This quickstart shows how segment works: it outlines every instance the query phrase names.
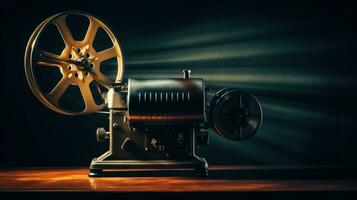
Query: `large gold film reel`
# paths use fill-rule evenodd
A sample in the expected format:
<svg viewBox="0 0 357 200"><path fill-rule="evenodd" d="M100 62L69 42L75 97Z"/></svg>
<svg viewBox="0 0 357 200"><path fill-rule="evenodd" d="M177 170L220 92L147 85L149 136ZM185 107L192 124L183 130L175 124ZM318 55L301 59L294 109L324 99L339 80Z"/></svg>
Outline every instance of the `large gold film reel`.
<svg viewBox="0 0 357 200"><path fill-rule="evenodd" d="M111 59L116 58L117 62L117 73L115 83L121 83L124 69L121 49L115 36L109 28L99 19L85 12L73 11L69 11L54 15L46 19L35 29L28 42L26 49L24 62L26 77L31 89L37 98L46 106L56 112L69 115L84 114L92 113L105 108L105 103L97 105L91 92L90 85L94 80L99 91L98 83L108 89L112 87L113 83L102 74L100 67L102 62ZM60 55L45 51L38 48L39 39L44 31L50 24L54 24L57 28L60 35L64 42L65 46ZM60 70L62 77L55 87L48 93L43 92L37 83L34 71L34 67L54 67ZM59 102L60 99L71 84L79 87L85 106L84 110L80 111L72 111L62 108ZM73 37L70 29L65 19L70 15L78 15L86 17L89 21L89 25L84 38L82 41L76 41ZM113 46L98 53L93 47L93 42L100 27L102 28L109 37Z"/></svg>

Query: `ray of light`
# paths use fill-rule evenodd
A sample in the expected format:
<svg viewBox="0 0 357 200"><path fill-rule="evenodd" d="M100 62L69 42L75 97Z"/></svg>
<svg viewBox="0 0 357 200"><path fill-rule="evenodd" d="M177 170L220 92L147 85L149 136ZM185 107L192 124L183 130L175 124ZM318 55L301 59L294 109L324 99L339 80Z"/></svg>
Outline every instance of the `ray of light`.
<svg viewBox="0 0 357 200"><path fill-rule="evenodd" d="M132 42L125 45L125 79L132 78L173 78L182 77L182 69L192 69L192 77L204 78L208 87L212 89L208 94L208 98L212 97L217 90L226 87L237 87L246 89L256 95L261 102L264 113L264 122L256 137L239 143L233 142L220 137L210 131L211 138L210 147L226 155L228 159L238 160L241 158L254 163L297 163L305 161L306 149L315 149L314 145L319 141L319 137L310 139L317 133L315 129L319 124L323 123L326 129L317 130L326 138L335 133L331 130L335 128L337 123L333 114L338 90L344 88L356 89L357 82L353 74L346 67L342 70L336 70L336 63L341 64L335 59L334 54L346 49L346 44L344 40L312 31L310 35L305 34L306 30L316 30L312 23L305 21L296 22L289 24L283 22L252 24L242 22L222 20L208 23L202 23L176 30L171 30L155 35L144 35L132 38ZM331 144L326 140L322 140L326 145Z"/></svg>
<svg viewBox="0 0 357 200"><path fill-rule="evenodd" d="M275 40L260 42L244 42L219 45L214 45L207 47L200 47L185 49L169 50L158 52L151 52L149 51L145 53L126 55L126 65L143 65L152 64L175 63L187 62L210 61L228 59L240 59L259 56L267 56L280 55L282 56L302 52L306 53L310 52L325 51L332 46L323 43L315 44L306 44L302 45L299 39L294 40L290 39L286 40Z"/></svg>

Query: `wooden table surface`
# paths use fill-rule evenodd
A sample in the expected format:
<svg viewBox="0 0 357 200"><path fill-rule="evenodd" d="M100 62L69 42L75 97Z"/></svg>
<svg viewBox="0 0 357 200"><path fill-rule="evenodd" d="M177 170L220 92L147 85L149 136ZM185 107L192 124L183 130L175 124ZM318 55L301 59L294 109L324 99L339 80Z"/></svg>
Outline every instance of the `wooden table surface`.
<svg viewBox="0 0 357 200"><path fill-rule="evenodd" d="M334 176L330 173L330 169L321 170L320 168L273 168L229 166L214 166L210 168L210 176L206 178L190 176L184 173L180 174L174 173L163 174L151 173L124 173L124 176L92 178L88 177L88 169L83 167L77 168L34 168L0 169L0 191L87 191L134 192L201 192L206 191L213 192L218 191L222 192L243 191L357 191L357 179L340 175ZM340 172L342 170L333 170Z"/></svg>

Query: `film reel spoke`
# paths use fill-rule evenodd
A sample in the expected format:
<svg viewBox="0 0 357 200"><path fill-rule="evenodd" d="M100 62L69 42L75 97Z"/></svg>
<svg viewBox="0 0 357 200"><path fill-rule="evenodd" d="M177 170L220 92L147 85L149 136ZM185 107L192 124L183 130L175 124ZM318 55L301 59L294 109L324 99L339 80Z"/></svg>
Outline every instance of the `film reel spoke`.
<svg viewBox="0 0 357 200"><path fill-rule="evenodd" d="M88 18L90 22L85 37L83 41L84 43L89 44L92 46L92 44L95 38L97 32L100 27L100 25L91 17Z"/></svg>
<svg viewBox="0 0 357 200"><path fill-rule="evenodd" d="M89 111L87 112L94 111L99 107L97 104L96 104L92 94L92 92L90 88L90 83L92 82L85 82L83 83L78 85L80 89L85 106L85 110L83 111Z"/></svg>
<svg viewBox="0 0 357 200"><path fill-rule="evenodd" d="M59 105L59 101L60 99L63 95L70 85L70 81L66 77L62 77L62 78L57 85L53 88L51 92L46 95L49 100L56 105Z"/></svg>
<svg viewBox="0 0 357 200"><path fill-rule="evenodd" d="M95 73L94 71L90 74L92 74L94 80L102 85L107 88L110 88L112 85L111 81L110 81L98 70L97 69Z"/></svg>
<svg viewBox="0 0 357 200"><path fill-rule="evenodd" d="M61 15L63 16L56 17L53 21L52 23L55 24L58 30L59 31L62 38L67 47L72 46L74 42L74 40L71 32L67 24L66 19L67 15Z"/></svg>
<svg viewBox="0 0 357 200"><path fill-rule="evenodd" d="M118 55L117 49L114 47L112 47L97 53L98 60L101 62L102 62L109 59L116 57L120 57Z"/></svg>

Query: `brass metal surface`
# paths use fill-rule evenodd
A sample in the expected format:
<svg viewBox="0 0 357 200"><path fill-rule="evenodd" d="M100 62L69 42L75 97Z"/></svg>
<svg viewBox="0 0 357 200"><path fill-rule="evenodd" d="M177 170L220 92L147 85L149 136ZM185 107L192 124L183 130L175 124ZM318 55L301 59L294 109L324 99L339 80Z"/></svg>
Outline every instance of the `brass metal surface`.
<svg viewBox="0 0 357 200"><path fill-rule="evenodd" d="M102 62L112 58L117 58L117 73L115 82L118 83L122 82L124 68L121 50L118 42L115 36L109 28L100 20L87 13L75 11L67 11L69 12L60 13L52 16L43 21L35 30L31 36L27 44L24 62L27 80L35 96L46 106L54 111L64 114L70 115L91 113L105 108L105 103L97 105L94 99L90 86L93 81L107 88L111 88L113 83L104 76L100 69ZM60 55L49 52L39 49L38 43L41 36L44 31L50 24L54 24L57 28L64 42L65 46ZM34 71L34 67L54 67L59 69L62 75L61 79L53 89L48 93L43 92L37 83ZM79 87L85 106L84 110L77 112L66 110L58 102L70 85L74 85ZM70 15L78 15L86 17L89 21L89 25L83 41L76 41L73 37L71 31L67 24L66 19ZM93 47L93 42L100 27L103 29L109 37L113 46L98 53ZM96 85L98 90L98 85Z"/></svg>

